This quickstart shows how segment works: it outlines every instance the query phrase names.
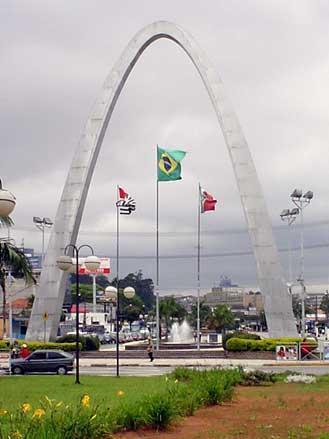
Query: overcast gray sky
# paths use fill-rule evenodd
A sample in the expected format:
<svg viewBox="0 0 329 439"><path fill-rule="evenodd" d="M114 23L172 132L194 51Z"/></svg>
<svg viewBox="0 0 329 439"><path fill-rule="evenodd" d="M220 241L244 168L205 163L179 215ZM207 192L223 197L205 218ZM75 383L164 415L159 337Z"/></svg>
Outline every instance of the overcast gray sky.
<svg viewBox="0 0 329 439"><path fill-rule="evenodd" d="M329 67L329 3L325 0L296 0L166 1L130 0L113 1L51 0L29 1L1 0L0 7L0 100L0 175L6 185L17 197L17 207L13 216L16 226L12 233L19 244L24 237L25 245L41 250L41 233L33 229L32 216L54 217L67 173L85 123L107 75L129 41L142 27L156 20L168 20L180 25L191 34L207 54L220 75L240 121L254 159L275 230L275 238L280 249L287 249L287 227L281 224L279 214L283 208L292 206L288 196L295 187L314 190L315 198L305 213L305 242L313 248L305 251L306 282L328 283L329 263L328 181L329 99L328 79ZM170 41L160 40L147 49L130 76L117 104L105 138L91 186L78 241L94 245L97 254L115 255L115 186L121 185L136 199L137 207L135 214L122 219L121 255L136 257L121 260L122 275L141 268L146 275L154 278L155 268L155 158L156 144L184 149L189 152L182 164L182 181L160 185L160 254L171 258L161 260L161 287L165 291L187 291L195 287L196 269L197 181L218 199L218 209L202 217L202 252L206 256L202 260L202 285L205 290L218 282L220 275L225 274L241 285L256 285L256 272L232 169L226 147L206 91L195 69L182 50ZM292 230L294 248L299 244L299 228ZM293 252L294 275L297 275L299 252ZM287 272L287 252L281 252L282 263Z"/></svg>

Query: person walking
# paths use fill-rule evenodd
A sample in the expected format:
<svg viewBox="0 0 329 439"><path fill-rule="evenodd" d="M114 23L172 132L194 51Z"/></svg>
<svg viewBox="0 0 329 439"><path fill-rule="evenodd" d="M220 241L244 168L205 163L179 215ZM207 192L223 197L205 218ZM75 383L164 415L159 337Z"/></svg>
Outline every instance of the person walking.
<svg viewBox="0 0 329 439"><path fill-rule="evenodd" d="M148 340L148 342L146 350L150 359L150 362L153 362L154 358L153 353L153 345L152 338L149 336L147 340Z"/></svg>

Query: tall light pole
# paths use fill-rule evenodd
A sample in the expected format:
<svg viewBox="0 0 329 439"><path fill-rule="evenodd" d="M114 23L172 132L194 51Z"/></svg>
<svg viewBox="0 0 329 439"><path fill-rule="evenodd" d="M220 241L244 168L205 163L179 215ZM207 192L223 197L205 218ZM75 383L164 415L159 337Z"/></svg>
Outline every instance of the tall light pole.
<svg viewBox="0 0 329 439"><path fill-rule="evenodd" d="M79 368L79 354L80 350L79 343L79 311L80 301L79 278L79 253L82 249L87 247L92 251L92 255L87 257L84 262L86 268L90 271L95 271L99 268L100 264L99 258L94 255L93 248L89 245L82 245L78 247L73 244L68 244L65 248L63 256L58 257L57 262L57 267L63 271L75 273L76 277L76 378L75 383L80 385ZM69 248L73 254L73 258L67 255Z"/></svg>
<svg viewBox="0 0 329 439"><path fill-rule="evenodd" d="M304 210L310 203L313 198L313 191L307 191L304 195L302 189L295 189L291 195L291 198L293 202L299 210L300 214L301 225L300 242L300 273L297 281L299 281L301 286L301 291L302 313L302 323L301 334L304 339L305 335L305 295L306 291L304 279L304 217L303 219Z"/></svg>
<svg viewBox="0 0 329 439"><path fill-rule="evenodd" d="M10 237L9 232L9 228L12 223L11 219L9 217L16 205L16 198L12 193L2 187L2 181L0 178L0 225L4 225L8 227L8 239L4 240L8 241ZM3 305L2 309L3 315L3 336L7 335L6 334L6 277L6 273L4 267L2 271L0 267L0 276L3 280L2 284L3 294Z"/></svg>
<svg viewBox="0 0 329 439"><path fill-rule="evenodd" d="M108 286L105 290L105 295L107 299L112 300L116 299L116 374L118 378L120 376L119 367L119 335L120 313L120 306L119 293L119 289L112 286ZM128 299L132 299L134 297L135 293L135 289L132 287L127 286L129 287L124 288L123 292L124 296Z"/></svg>
<svg viewBox="0 0 329 439"><path fill-rule="evenodd" d="M288 254L289 262L289 286L291 289L292 285L292 260L291 249L292 245L291 232L291 226L296 219L296 218L299 213L299 209L298 208L294 208L290 210L289 209L285 209L281 212L280 216L282 221L286 221L288 225L288 248L289 256Z"/></svg>
<svg viewBox="0 0 329 439"><path fill-rule="evenodd" d="M42 268L44 264L44 258L45 254L44 247L44 238L45 228L51 228L53 224L52 220L48 218L33 217L33 222L38 229L41 230L42 234Z"/></svg>

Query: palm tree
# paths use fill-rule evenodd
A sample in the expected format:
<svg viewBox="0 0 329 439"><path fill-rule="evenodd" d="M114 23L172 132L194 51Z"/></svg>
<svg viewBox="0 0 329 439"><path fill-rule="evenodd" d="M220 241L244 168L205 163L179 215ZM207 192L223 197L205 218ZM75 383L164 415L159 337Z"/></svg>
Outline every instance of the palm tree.
<svg viewBox="0 0 329 439"><path fill-rule="evenodd" d="M168 334L170 318L176 318L179 320L183 320L186 314L185 310L180 304L175 301L174 297L170 296L172 297L167 297L161 300L159 305L159 309L160 319L163 319L165 322L167 331L166 332L166 340L168 340ZM161 329L160 332L161 334Z"/></svg>
<svg viewBox="0 0 329 439"><path fill-rule="evenodd" d="M22 250L18 248L12 240L8 239L0 239L0 288L2 289L3 301L3 337L6 333L6 281L6 271L11 270L19 274L25 279L26 283L36 282L33 274L31 265L28 259ZM13 223L10 217L0 217L0 227L12 225Z"/></svg>
<svg viewBox="0 0 329 439"><path fill-rule="evenodd" d="M230 309L227 305L223 304L219 304L221 305L216 306L212 313L211 314L208 320L208 327L209 329L213 329L224 333L226 328L232 326L234 322L234 316Z"/></svg>

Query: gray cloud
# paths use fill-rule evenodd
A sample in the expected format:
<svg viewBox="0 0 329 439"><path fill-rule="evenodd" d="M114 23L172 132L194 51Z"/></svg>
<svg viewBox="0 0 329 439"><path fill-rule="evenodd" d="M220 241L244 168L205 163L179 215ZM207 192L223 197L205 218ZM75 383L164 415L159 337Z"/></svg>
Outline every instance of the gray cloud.
<svg viewBox="0 0 329 439"><path fill-rule="evenodd" d="M106 76L128 42L141 27L160 18L175 22L190 32L208 55L222 78L249 143L274 225L279 226L279 212L290 205L289 193L296 186L314 190L315 198L305 215L305 223L328 219L327 151L329 102L327 82L329 66L327 21L329 13L328 2L239 0L214 2L180 1L87 1L5 1L0 4L0 41L1 79L0 134L1 153L0 174L7 187L16 194L18 202L14 217L17 226L13 233L18 242L24 237L26 245L40 250L41 238L31 225L32 215L54 217L68 169L85 123ZM119 100L109 127L90 190L82 225L81 241L93 243L98 253L114 255L115 251L114 235L102 233L115 231L115 185L121 183L137 200L137 214L123 221L122 230L135 235L123 235L121 254L142 256L155 254L155 236L137 233L155 231L155 144L187 149L188 154L183 163L183 181L161 184L161 231L190 232L186 235L161 238L161 255L192 254L196 252L196 209L198 181L219 199L218 211L203 216L203 229L224 232L215 236L203 238L203 253L225 253L251 250L246 233L229 233L230 228L246 229L228 154L207 94L192 64L180 49L168 41L159 41L149 48L133 71ZM206 287L213 285L222 273L230 274L240 284L255 285L256 277L253 257L247 256L204 258L202 265L202 283ZM161 283L164 289L185 288L195 286L195 259L161 261ZM306 275L315 282L328 282L328 249L307 250ZM148 276L154 277L155 263L150 259L122 259L122 274L142 268ZM328 226L306 228L305 237L309 245L328 242ZM274 233L279 247L287 247L286 230L281 228ZM281 259L286 269L288 255L284 252ZM296 264L299 252L293 252ZM299 242L296 228L295 245Z"/></svg>

